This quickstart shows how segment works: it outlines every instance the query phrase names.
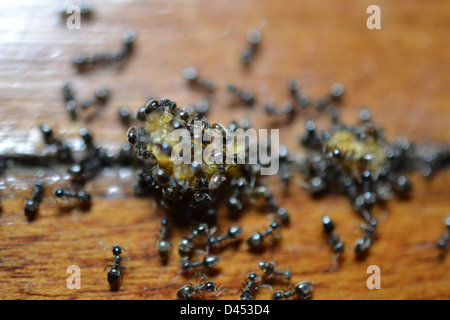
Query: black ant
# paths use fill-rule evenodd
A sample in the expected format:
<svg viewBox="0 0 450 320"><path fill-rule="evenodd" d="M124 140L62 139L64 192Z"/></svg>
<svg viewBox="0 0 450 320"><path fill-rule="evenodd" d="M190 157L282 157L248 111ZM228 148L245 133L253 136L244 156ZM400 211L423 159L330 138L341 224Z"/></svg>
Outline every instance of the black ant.
<svg viewBox="0 0 450 320"><path fill-rule="evenodd" d="M366 255L372 244L373 238L377 236L376 235L375 229L378 224L378 222L376 218L371 218L370 223L369 225L365 224L361 224L361 228L365 231L363 237L358 240L355 246L355 254L356 252L358 258L362 258Z"/></svg>
<svg viewBox="0 0 450 320"><path fill-rule="evenodd" d="M210 92L214 92L216 88L216 84L211 80L207 79L199 79L198 70L193 67L190 66L188 67L183 68L182 73L183 77L188 81L190 85L195 86L193 85L198 86L203 88Z"/></svg>
<svg viewBox="0 0 450 320"><path fill-rule="evenodd" d="M281 109L282 108L278 108L273 105L269 103L265 103L263 106L263 110L267 115L272 116L285 115L286 117L286 123L290 123L293 119L295 113L295 109L293 105L289 104L285 106Z"/></svg>
<svg viewBox="0 0 450 320"><path fill-rule="evenodd" d="M250 273L249 273L245 280L245 283L243 283L244 287L242 290L242 288L237 292L241 292L240 296L240 300L254 300L258 289L258 285L260 281L259 277L256 273L252 272Z"/></svg>
<svg viewBox="0 0 450 320"><path fill-rule="evenodd" d="M89 70L97 66L102 65L106 65L110 63L115 62L121 61L129 57L133 51L137 35L136 31L132 29L126 31L123 35L122 40L122 47L117 49L110 53L108 52L101 52L94 54L90 56L84 54L80 54L75 57L72 62L74 66L78 72L84 72Z"/></svg>
<svg viewBox="0 0 450 320"><path fill-rule="evenodd" d="M322 217L322 223L327 240L333 250L336 254L333 260L334 260L334 266L332 270L333 271L337 270L337 261L341 254L343 253L344 249L344 242L340 240L338 235L333 232L333 231L335 227L330 217L326 215Z"/></svg>
<svg viewBox="0 0 450 320"><path fill-rule="evenodd" d="M122 107L118 109L118 116L121 122L124 126L129 127L132 120L130 107L126 106L122 106Z"/></svg>
<svg viewBox="0 0 450 320"><path fill-rule="evenodd" d="M104 270L109 267L108 276L108 282L110 285L111 291L117 291L120 287L123 277L123 273L122 268L130 268L127 266L121 264L121 261L127 261L131 259L122 260L121 256L123 250L128 251L119 245L114 245L106 248L100 240L98 241L105 251L106 250L112 248L112 252L114 256L114 265L107 265Z"/></svg>
<svg viewBox="0 0 450 320"><path fill-rule="evenodd" d="M261 249L263 247L265 239L266 239L270 234L275 241L279 236L277 233L280 227L280 226L279 222L275 220L271 222L269 227L262 233L258 232L253 234L249 239L248 237L247 244L249 245L250 249L257 250Z"/></svg>
<svg viewBox="0 0 450 320"><path fill-rule="evenodd" d="M243 200L246 187L247 188L248 184L247 180L243 177L238 177L240 178L234 177L236 178L232 178L231 183L230 183L233 190L231 195L228 200L228 210L232 213L237 213L243 210Z"/></svg>
<svg viewBox="0 0 450 320"><path fill-rule="evenodd" d="M54 136L52 128L47 124L42 124L40 127L40 131L42 132L44 140L47 145L53 145L56 147L57 151L57 159L62 163L70 163L73 161L72 152L71 148L66 144L65 144L59 139Z"/></svg>
<svg viewBox="0 0 450 320"><path fill-rule="evenodd" d="M450 215L448 216L447 216L444 223L446 228L446 231L444 235L438 240L436 244L436 248L441 251L441 256L443 256L445 251L448 249L450 242Z"/></svg>
<svg viewBox="0 0 450 320"><path fill-rule="evenodd" d="M286 208L282 207L279 206L275 198L272 193L266 186L262 185L263 186L259 186L255 192L255 194L263 197L266 202L269 209L275 212L275 216L279 219L282 224L288 225L290 222L290 216Z"/></svg>
<svg viewBox="0 0 450 320"><path fill-rule="evenodd" d="M242 233L242 228L239 226L231 226L226 234L214 236L216 229L212 231L206 242L207 249L211 248L215 249L224 247L226 245L234 242L238 240L238 239Z"/></svg>
<svg viewBox="0 0 450 320"><path fill-rule="evenodd" d="M236 97L246 105L250 107L254 105L256 101L255 100L254 92L251 90L244 89L240 89L234 85L232 84L228 84L226 88L227 91Z"/></svg>
<svg viewBox="0 0 450 320"><path fill-rule="evenodd" d="M296 295L299 299L305 300L309 299L311 296L311 292L313 288L313 283L311 282L303 282L296 285L295 286L294 290L286 291L282 290L284 291L279 290L274 293L272 297L273 300L277 300L288 299L291 297Z"/></svg>
<svg viewBox="0 0 450 320"><path fill-rule="evenodd" d="M208 180L204 177L201 177L198 184L198 190L194 190L197 192L194 192L193 197L193 201L191 201L191 206L195 207L213 200L209 194L209 184Z"/></svg>
<svg viewBox="0 0 450 320"><path fill-rule="evenodd" d="M179 244L179 248L178 251L181 257L182 256L186 256L191 254L195 244L194 241L195 240L202 237L206 238L208 236L209 230L208 225L203 223L202 223L198 225L188 237L181 240Z"/></svg>
<svg viewBox="0 0 450 320"><path fill-rule="evenodd" d="M185 271L185 272L189 271L193 269L195 270L201 267L204 269L210 269L216 266L221 260L221 258L217 256L213 255L206 255L202 261L189 261L187 256L182 259L181 268L181 272Z"/></svg>
<svg viewBox="0 0 450 320"><path fill-rule="evenodd" d="M36 217L39 210L40 202L41 204L44 193L44 186L43 182L40 181L35 184L35 186L33 189L32 198L27 200L24 209L25 216L27 217L28 221L33 221Z"/></svg>
<svg viewBox="0 0 450 320"><path fill-rule="evenodd" d="M168 239L170 230L169 231L170 226L170 222L168 218L162 218L160 224L160 235L161 236L157 235L158 239L157 247L160 258L164 261L166 261L171 248L171 245Z"/></svg>
<svg viewBox="0 0 450 320"><path fill-rule="evenodd" d="M300 92L299 88L300 90L301 85L299 80L294 78L290 78L288 82L288 88L294 100L297 104L303 108L306 108L310 103L310 99L306 96L301 93Z"/></svg>
<svg viewBox="0 0 450 320"><path fill-rule="evenodd" d="M67 199L72 198L76 199L77 202L80 207L85 208L89 208L91 204L91 195L88 193L83 191L73 192L59 188L54 191L54 196L57 198L62 198Z"/></svg>
<svg viewBox="0 0 450 320"><path fill-rule="evenodd" d="M193 299L197 297L201 299L202 297L202 292L214 292L215 297L218 297L222 292L226 290L226 288L220 291L221 287L217 287L216 283L212 281L208 280L202 284L202 282L207 276L203 276L199 281L198 285L194 285L191 283L189 283L179 289L176 296L180 299Z"/></svg>
<svg viewBox="0 0 450 320"><path fill-rule="evenodd" d="M268 278L274 277L279 278L283 278L289 283L291 279L292 275L292 273L289 269L283 270L285 269L275 269L275 264L271 262L264 261L260 261L259 263L258 261L258 266L265 276Z"/></svg>
<svg viewBox="0 0 450 320"><path fill-rule="evenodd" d="M138 141L139 136L138 133L137 129L133 126L131 126L128 130L127 134L127 138L128 142L132 145L135 145Z"/></svg>
<svg viewBox="0 0 450 320"><path fill-rule="evenodd" d="M243 64L244 66L248 66L250 63L257 50L262 39L262 34L260 30L254 29L252 29L248 31L247 35L247 39L248 47L241 53L240 60Z"/></svg>
<svg viewBox="0 0 450 320"><path fill-rule="evenodd" d="M94 97L86 99L85 100L81 102L81 105L82 109L86 110L92 106L95 105L99 106L104 105L108 100L110 95L110 91L107 86L102 86L98 88L97 88L94 94Z"/></svg>
<svg viewBox="0 0 450 320"><path fill-rule="evenodd" d="M65 83L62 87L62 90L66 106L66 109L70 116L72 121L75 121L77 118L76 110L77 108L77 104L74 93L69 83Z"/></svg>

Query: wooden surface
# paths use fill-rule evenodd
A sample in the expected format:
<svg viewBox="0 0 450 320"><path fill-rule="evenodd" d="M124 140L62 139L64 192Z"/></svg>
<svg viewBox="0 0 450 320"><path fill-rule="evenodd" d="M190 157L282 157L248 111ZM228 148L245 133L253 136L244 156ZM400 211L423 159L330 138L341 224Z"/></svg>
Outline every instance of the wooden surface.
<svg viewBox="0 0 450 320"><path fill-rule="evenodd" d="M388 139L403 135L412 141L450 142L450 96L448 88L450 81L450 3L446 1L406 1L399 4L388 1L195 1L92 1L95 13L90 21L81 20L81 30L69 30L59 15L60 1L3 1L0 6L0 145L3 152L34 152L43 149L38 125L46 121L66 140L78 142L78 129L85 126L94 132L96 141L114 151L125 141L126 130L117 119L117 108L125 104L136 110L149 94L174 99L180 105L194 104L206 95L187 86L180 73L183 66L194 65L203 77L217 80L218 90L212 97L208 120L225 123L247 115L255 127L266 128L270 123L259 106L252 109L232 105L233 100L224 88L227 81L254 90L261 101L270 100L280 104L289 100L286 84L288 77L299 77L306 93L316 98L326 93L333 82L342 82L348 89L341 115L345 122L356 123L358 110L363 106L370 107L376 122L385 128ZM61 213L51 195L54 188L64 185L64 170L35 171L16 168L8 171L1 184L3 212L0 217L0 299L175 299L178 288L194 278L179 277L179 258L175 248L166 266L161 264L154 244L162 211L155 208L152 199L136 199L133 194L134 177L112 170L101 175L86 187L94 196L92 210ZM450 211L450 172L442 172L429 182L417 174L410 175L415 186L409 201L390 200L387 205L388 213L377 210L375 215L381 218L380 237L365 261L355 261L352 244L362 235L358 227L361 220L352 210L346 198L338 196L313 201L302 187L293 184L288 196L282 196L277 178L270 181L279 201L292 213L292 224L283 230L281 243L258 254L249 253L245 243L222 252L218 272L210 278L227 289L218 299L237 299L245 271L257 271L258 260L274 260L281 267L291 267L294 281L314 280L314 299L450 299L450 256L440 262L433 244L444 232L443 219ZM77 52L91 53L118 48L123 31L134 27L138 32L135 55L122 69L105 68L77 75L70 62ZM108 85L112 92L111 101L102 115L90 123L70 121L64 109L60 86L69 80L79 98L90 97L99 85ZM100 248L99 238L107 245L119 243L130 248L124 257L131 257L121 292L111 293L103 269L111 253ZM333 255L322 234L321 218L324 213L329 215L338 223L337 232L346 240L347 248L337 273L323 271L331 266ZM39 217L30 224L24 219L23 207L38 173L49 184ZM250 28L261 28L264 38L249 71L245 72L237 59L245 45L245 35ZM270 220L255 208L250 208L236 223L243 225L245 237L266 227ZM301 151L297 138L302 131L305 118L300 116L291 126L281 128L281 140L295 152ZM373 3L381 7L381 30L368 30L366 8ZM81 267L81 290L66 289L67 268L70 264ZM369 290L366 286L368 265L378 265L381 269L381 290ZM219 226L224 230L230 225L225 210L220 210ZM187 230L175 230L172 241L175 246ZM270 299L270 290L262 288L256 299Z"/></svg>

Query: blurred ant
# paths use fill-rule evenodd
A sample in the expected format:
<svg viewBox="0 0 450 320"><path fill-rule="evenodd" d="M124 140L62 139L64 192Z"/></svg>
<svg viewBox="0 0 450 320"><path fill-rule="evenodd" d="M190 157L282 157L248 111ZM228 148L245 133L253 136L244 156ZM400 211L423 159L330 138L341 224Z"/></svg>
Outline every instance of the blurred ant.
<svg viewBox="0 0 450 320"><path fill-rule="evenodd" d="M336 254L334 258L333 257L334 267L329 271L335 271L338 269L337 262L344 250L344 242L340 240L338 235L333 232L333 231L335 227L330 217L325 215L322 219L322 223L327 240L330 245L332 249Z"/></svg>
<svg viewBox="0 0 450 320"><path fill-rule="evenodd" d="M108 247L104 246L101 240L98 241L105 251L106 250L112 248L112 252L114 256L114 265L106 265L104 270L109 267L108 275L107 279L111 289L111 291L117 291L120 287L123 277L123 273L122 269L130 267L121 264L122 261L127 261L131 259L122 260L121 256L123 250L128 251L119 245L115 245Z"/></svg>
<svg viewBox="0 0 450 320"><path fill-rule="evenodd" d="M240 89L234 85L233 84L229 84L226 86L226 90L233 95L238 98L241 102L250 107L254 105L256 101L255 100L254 92L252 90L244 89Z"/></svg>
<svg viewBox="0 0 450 320"><path fill-rule="evenodd" d="M296 295L299 299L305 300L309 299L311 296L311 292L313 288L313 283L311 282L303 282L296 285L295 286L294 290L287 291L283 290L279 290L274 293L272 297L273 300L277 300L288 299L291 297Z"/></svg>
<svg viewBox="0 0 450 320"><path fill-rule="evenodd" d="M75 57L72 61L73 65L80 73L88 71L96 67L104 65L108 65L112 63L122 62L126 62L131 55L134 50L134 44L136 40L137 36L137 32L133 29L129 29L123 34L122 39L122 46L118 48L111 52L102 52L96 53L92 55L80 54Z"/></svg>
<svg viewBox="0 0 450 320"><path fill-rule="evenodd" d="M295 110L293 105L289 104L285 106L281 109L282 108L278 108L273 105L269 103L265 103L263 106L263 110L267 115L272 116L286 115L285 122L286 124L291 123L295 115Z"/></svg>
<svg viewBox="0 0 450 320"><path fill-rule="evenodd" d="M269 209L270 210L275 212L275 216L279 219L282 224L287 225L290 223L290 216L286 208L282 207L279 206L273 194L266 186L262 185L259 185L253 193L256 196L263 197Z"/></svg>
<svg viewBox="0 0 450 320"><path fill-rule="evenodd" d="M375 229L378 224L378 220L376 218L372 218L369 225L363 223L362 222L361 227L364 231L364 233L363 237L358 240L355 246L354 250L357 255L358 258L364 258L365 256L368 252L371 246L374 239L377 235Z"/></svg>
<svg viewBox="0 0 450 320"><path fill-rule="evenodd" d="M65 83L62 87L62 90L64 98L66 105L66 110L70 116L71 120L74 121L77 119L77 113L76 111L77 107L77 103L75 98L74 93L69 83Z"/></svg>
<svg viewBox="0 0 450 320"><path fill-rule="evenodd" d="M211 248L215 249L222 248L228 244L232 243L238 240L238 239L242 233L242 227L238 226L231 226L226 234L214 236L214 235L217 230L218 229L214 228L213 229L208 238L206 243L207 251Z"/></svg>
<svg viewBox="0 0 450 320"><path fill-rule="evenodd" d="M168 255L171 249L171 245L168 239L170 230L169 231L170 226L170 222L168 218L167 219L166 217L161 219L160 226L160 235L157 235L158 240L157 245L158 252L160 257L163 261L167 261Z"/></svg>
<svg viewBox="0 0 450 320"><path fill-rule="evenodd" d="M232 213L237 213L243 210L243 199L245 195L246 189L248 186L248 182L245 177L234 177L231 181L231 187L233 188L232 193L229 199L228 200L228 210Z"/></svg>
<svg viewBox="0 0 450 320"><path fill-rule="evenodd" d="M198 270L201 266L203 270L204 269L210 269L216 266L221 260L221 258L217 256L213 255L205 255L204 259L201 261L189 261L187 257L182 258L181 269L182 273L184 271L186 272L192 270Z"/></svg>
<svg viewBox="0 0 450 320"><path fill-rule="evenodd" d="M53 133L53 129L47 124L43 124L40 126L40 130L43 135L44 141L47 145L53 145L56 147L57 151L57 158L59 162L64 163L69 163L73 162L72 150L71 149L68 145L64 143L59 139L55 137Z"/></svg>
<svg viewBox="0 0 450 320"><path fill-rule="evenodd" d="M194 285L191 283L189 283L179 289L176 296L180 299L193 299L197 297L201 299L202 297L202 292L214 292L215 297L218 297L222 292L226 290L226 288L220 290L222 286L218 287L215 282L208 280L202 284L202 282L206 277L205 275L199 280L198 285Z"/></svg>
<svg viewBox="0 0 450 320"><path fill-rule="evenodd" d="M24 209L25 216L27 217L28 221L33 221L36 217L38 213L40 204L42 200L44 193L44 186L43 182L40 181L35 184L35 186L33 190L32 198L27 200Z"/></svg>
<svg viewBox="0 0 450 320"><path fill-rule="evenodd" d="M299 80L294 78L290 78L288 82L288 88L294 101L301 107L304 109L310 105L310 101L309 97L306 96L300 92L300 89L301 85Z"/></svg>
<svg viewBox="0 0 450 320"><path fill-rule="evenodd" d="M240 59L241 63L245 66L248 66L252 60L253 57L257 51L257 50L262 39L262 34L260 30L256 29L252 29L247 32L247 48L241 52Z"/></svg>
<svg viewBox="0 0 450 320"><path fill-rule="evenodd" d="M62 189L63 188L59 188L54 191L54 196L57 198L62 198L68 200L66 199L72 198L76 200L78 205L83 209L88 209L91 205L91 196L89 193L82 191L74 192Z"/></svg>
<svg viewBox="0 0 450 320"><path fill-rule="evenodd" d="M279 222L274 220L270 224L268 228L262 233L258 232L254 233L247 241L248 246L253 250L258 250L263 248L265 239L271 235L273 240L277 240L280 236L276 233L279 231L280 226Z"/></svg>
<svg viewBox="0 0 450 320"><path fill-rule="evenodd" d="M197 69L191 66L189 66L182 69L182 76L187 80L190 85L195 86L201 87L205 89L210 92L212 92L216 89L216 85L213 80L207 79L200 79L199 76Z"/></svg>

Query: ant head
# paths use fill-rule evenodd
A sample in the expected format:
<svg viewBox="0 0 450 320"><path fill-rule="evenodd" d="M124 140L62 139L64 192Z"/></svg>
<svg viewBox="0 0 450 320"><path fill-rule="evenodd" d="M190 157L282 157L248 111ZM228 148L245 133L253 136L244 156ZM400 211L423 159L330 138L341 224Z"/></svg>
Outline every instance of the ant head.
<svg viewBox="0 0 450 320"><path fill-rule="evenodd" d="M281 300L283 297L283 292L279 290L280 291L277 291L273 294L272 299L275 300Z"/></svg>
<svg viewBox="0 0 450 320"><path fill-rule="evenodd" d="M114 256L116 256L122 254L122 248L119 246L117 245L113 247L112 252Z"/></svg>
<svg viewBox="0 0 450 320"><path fill-rule="evenodd" d="M268 263L263 261L259 261L261 262L258 262L258 267L262 270L260 271L266 272L268 268Z"/></svg>
<svg viewBox="0 0 450 320"><path fill-rule="evenodd" d="M256 281L258 279L258 275L254 272L251 272L247 277L248 280L252 281Z"/></svg>
<svg viewBox="0 0 450 320"><path fill-rule="evenodd" d="M54 191L54 196L59 198L64 196L65 193L63 189L61 188L59 188Z"/></svg>
<svg viewBox="0 0 450 320"><path fill-rule="evenodd" d="M181 264L181 269L186 271L189 270L190 266L190 263L188 259L183 259L182 263Z"/></svg>

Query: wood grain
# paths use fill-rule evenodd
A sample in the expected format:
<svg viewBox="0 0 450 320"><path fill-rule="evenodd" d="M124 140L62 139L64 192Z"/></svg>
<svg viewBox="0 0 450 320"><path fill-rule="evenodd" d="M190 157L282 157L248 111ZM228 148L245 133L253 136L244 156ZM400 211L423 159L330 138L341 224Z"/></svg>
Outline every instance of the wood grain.
<svg viewBox="0 0 450 320"><path fill-rule="evenodd" d="M3 1L0 7L0 146L3 152L35 152L43 149L38 127L43 122L49 123L65 139L76 142L79 128L85 126L94 132L96 141L114 151L125 141L125 132L116 115L121 104L136 110L150 93L175 100L180 105L194 104L206 95L187 86L180 73L184 65L196 66L201 76L217 80L218 92L211 96L210 121L224 123L247 116L255 127L265 128L271 124L259 106L252 109L232 105L232 99L224 88L228 81L255 90L260 102L267 100L281 104L289 100L286 84L288 77L299 77L305 93L317 98L326 93L333 82L342 82L347 89L342 115L344 121L355 124L358 110L364 105L370 108L376 122L384 127L389 139L402 135L415 142L429 141L450 142L450 98L448 87L450 80L449 48L450 4L444 1L411 1L395 4L390 1L243 1L91 1L96 12L90 21L82 20L81 30L69 30L59 15L60 1ZM152 199L139 199L133 196L134 177L107 171L86 186L94 197L93 207L88 213L77 210L61 213L51 194L54 188L64 184L62 167L37 172L15 168L8 171L1 184L3 212L0 217L0 299L175 299L178 288L194 278L179 277L179 259L175 249L167 265L161 265L155 246L155 235L163 212L154 206ZM431 181L413 173L414 190L410 201L388 201L388 213L377 209L376 215L381 218L380 237L366 260L356 261L350 249L360 234L358 227L360 220L344 197L334 196L314 201L302 187L293 184L288 195L283 195L277 178L270 180L279 200L292 213L292 224L282 231L282 242L258 255L249 252L245 244L223 251L219 271L210 278L228 289L216 299L237 299L245 271L257 270L257 262L262 259L276 261L280 267L291 267L294 281L314 280L314 299L450 299L449 257L439 262L434 244L444 231L443 219L449 212L450 172L441 172ZM75 73L70 60L79 52L91 53L118 48L123 31L134 27L138 32L136 51L124 68L103 68L84 74ZM112 98L103 114L91 122L71 122L64 109L60 88L65 81L70 81L80 98L90 97L99 85L111 87ZM131 258L121 292L110 293L103 268L111 253L100 248L99 238L107 245L119 243L130 248L126 255ZM323 271L332 264L332 253L323 237L320 221L323 214L329 214L338 224L337 230L348 244L338 272ZM49 183L38 220L27 223L23 213L24 201L31 193L37 173ZM262 28L263 38L260 49L249 70L244 71L238 60L240 51L245 47L245 33L252 28ZM248 235L267 226L269 220L255 208L250 208L238 221ZM292 125L280 128L282 141L295 152L300 152L297 137L302 131L305 117L300 116ZM382 15L382 30L368 30L366 8L372 4L380 5ZM366 269L370 264L381 267L381 290L368 290ZM81 290L66 289L68 265L81 266ZM218 225L224 230L232 223L222 207ZM186 231L176 229L171 241L175 246ZM270 299L270 291L261 289L256 299Z"/></svg>

